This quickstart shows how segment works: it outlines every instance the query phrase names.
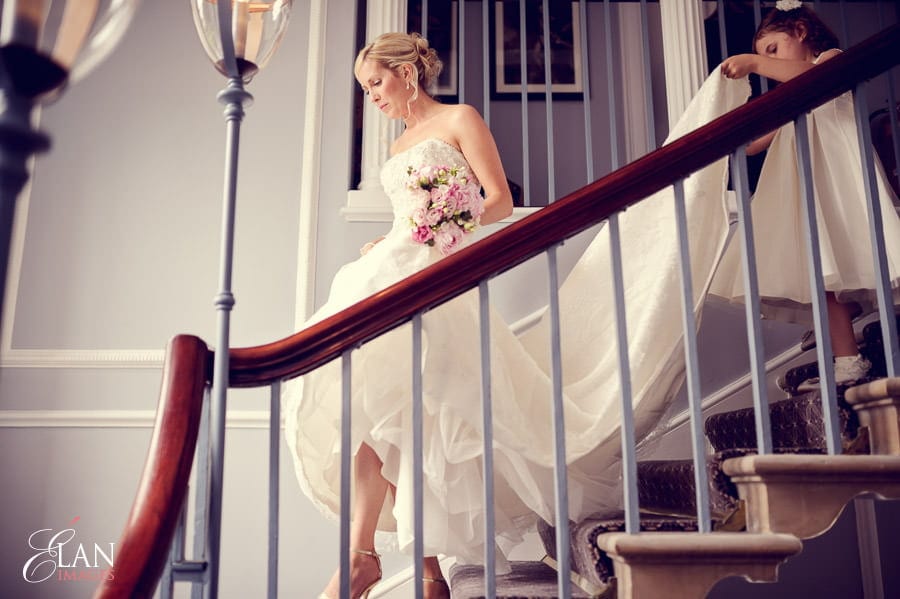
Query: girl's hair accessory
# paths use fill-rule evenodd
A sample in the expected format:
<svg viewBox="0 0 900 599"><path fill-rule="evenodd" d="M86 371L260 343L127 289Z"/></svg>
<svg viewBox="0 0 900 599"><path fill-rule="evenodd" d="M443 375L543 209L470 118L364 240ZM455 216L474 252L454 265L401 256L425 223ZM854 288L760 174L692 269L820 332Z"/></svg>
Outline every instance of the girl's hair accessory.
<svg viewBox="0 0 900 599"><path fill-rule="evenodd" d="M778 0L775 4L775 9L782 11L788 11L799 8L802 6L801 0Z"/></svg>

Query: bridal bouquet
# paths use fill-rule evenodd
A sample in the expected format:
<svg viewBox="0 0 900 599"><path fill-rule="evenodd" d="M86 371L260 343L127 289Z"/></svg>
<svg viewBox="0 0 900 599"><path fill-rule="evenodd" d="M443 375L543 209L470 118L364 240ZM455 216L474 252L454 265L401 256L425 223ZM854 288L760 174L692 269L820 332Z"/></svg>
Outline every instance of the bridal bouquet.
<svg viewBox="0 0 900 599"><path fill-rule="evenodd" d="M443 255L449 255L457 249L464 236L477 228L484 209L479 187L463 166L425 166L417 169L411 166L407 170L409 176L408 187L417 198L418 203L411 213L410 220L413 241L431 246L437 246Z"/></svg>

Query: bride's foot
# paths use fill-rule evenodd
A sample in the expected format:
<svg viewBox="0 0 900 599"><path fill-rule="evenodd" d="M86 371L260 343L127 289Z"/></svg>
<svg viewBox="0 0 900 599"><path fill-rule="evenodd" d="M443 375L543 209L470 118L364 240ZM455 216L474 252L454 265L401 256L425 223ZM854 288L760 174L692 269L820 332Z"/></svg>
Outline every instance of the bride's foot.
<svg viewBox="0 0 900 599"><path fill-rule="evenodd" d="M380 556L373 550L352 549L350 561L350 595L352 599L366 599L374 586L381 580L382 574ZM318 599L327 599L338 598L340 591L340 569L334 574L325 591L320 595Z"/></svg>
<svg viewBox="0 0 900 599"><path fill-rule="evenodd" d="M433 578L423 577L423 594L426 599L450 599L451 596L449 587L445 579L441 578Z"/></svg>

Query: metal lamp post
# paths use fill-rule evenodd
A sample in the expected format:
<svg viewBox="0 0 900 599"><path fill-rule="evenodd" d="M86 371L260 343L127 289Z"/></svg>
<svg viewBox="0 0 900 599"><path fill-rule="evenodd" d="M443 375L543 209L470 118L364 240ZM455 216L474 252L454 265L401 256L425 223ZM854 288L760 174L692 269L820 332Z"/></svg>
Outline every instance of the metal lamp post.
<svg viewBox="0 0 900 599"><path fill-rule="evenodd" d="M203 46L216 69L228 78L226 86L218 95L219 102L225 105L226 133L226 147L219 280L219 289L214 302L217 312L217 335L209 409L209 446L197 448L199 452L207 452L209 464L208 530L205 552L208 566L206 597L217 597L221 539L222 500L226 403L228 385L230 312L235 301L231 290L239 133L245 105L252 103L252 97L243 87L268 62L280 43L289 19L291 0L235 0L219 2L215 0L191 0L195 24Z"/></svg>
<svg viewBox="0 0 900 599"><path fill-rule="evenodd" d="M28 162L34 155L50 148L50 136L35 129L32 123L35 106L58 99L67 85L80 79L101 62L118 43L128 26L138 5L137 0L0 0L0 315L2 312L13 225L17 199L29 178Z"/></svg>

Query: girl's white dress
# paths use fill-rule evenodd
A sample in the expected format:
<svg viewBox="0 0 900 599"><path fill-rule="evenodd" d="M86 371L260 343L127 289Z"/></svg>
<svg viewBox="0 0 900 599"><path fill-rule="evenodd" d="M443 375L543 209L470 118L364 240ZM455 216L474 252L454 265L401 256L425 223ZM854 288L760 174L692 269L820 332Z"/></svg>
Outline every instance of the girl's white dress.
<svg viewBox="0 0 900 599"><path fill-rule="evenodd" d="M840 301L857 301L866 313L876 308L874 262L852 94L848 92L811 111L807 118L817 226L825 290L834 292ZM795 127L791 122L778 130L769 147L751 203L759 286L763 313L768 317L791 321L810 322L812 296L803 222L804 203L800 190L800 172L796 151ZM895 205L899 205L877 156L873 156L876 169L876 180L894 303L900 302L900 222ZM710 293L730 300L743 301L744 293L739 242L737 237L726 252Z"/></svg>
<svg viewBox="0 0 900 599"><path fill-rule="evenodd" d="M424 386L424 500L425 554L450 554L462 562L480 562L483 556L482 425L478 304L474 291L427 312L423 318L422 378ZM620 399L608 227L603 227L560 288L563 385L571 519L620 507ZM502 553L538 515L552 522L554 511L549 327L544 321L518 338L495 313L491 319L491 352L497 540ZM678 389L684 373L682 344L678 248L671 191L666 190L620 214L637 439L651 434ZM396 486L396 496L388 495L378 529L392 533L400 550L411 551L413 538L411 405L411 328L409 323L352 352L352 435L354 451L364 442L372 447L384 463L382 474ZM412 241L408 217L415 201L406 185L408 167L466 165L463 154L440 139L428 139L388 159L380 175L395 215L391 231L370 252L344 267L335 276L327 302L309 321L318 321L441 259L438 250ZM341 373L338 360L285 386L287 439L302 489L326 515L339 514L340 480ZM726 159L690 176L686 184L695 306L698 312L727 237L727 212L723 200L727 179ZM716 73L705 84L669 138L677 138L744 102L750 93L747 81L729 81Z"/></svg>

